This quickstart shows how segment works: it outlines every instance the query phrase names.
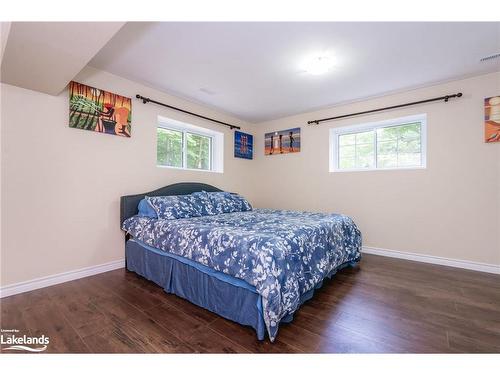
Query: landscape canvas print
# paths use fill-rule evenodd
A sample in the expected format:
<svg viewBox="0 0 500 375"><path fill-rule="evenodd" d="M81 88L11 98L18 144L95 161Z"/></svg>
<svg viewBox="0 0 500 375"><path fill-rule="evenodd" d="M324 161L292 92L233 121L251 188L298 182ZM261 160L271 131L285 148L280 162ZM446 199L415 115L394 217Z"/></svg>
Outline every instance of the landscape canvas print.
<svg viewBox="0 0 500 375"><path fill-rule="evenodd" d="M496 97L486 98L484 105L485 111L485 142L500 142L500 96L494 96Z"/></svg>
<svg viewBox="0 0 500 375"><path fill-rule="evenodd" d="M265 134L265 155L284 154L291 153L300 152L300 128L294 128L290 129L268 133Z"/></svg>
<svg viewBox="0 0 500 375"><path fill-rule="evenodd" d="M126 137L131 137L131 99L120 95L72 81L69 86L70 103L69 120L69 127Z"/></svg>
<svg viewBox="0 0 500 375"><path fill-rule="evenodd" d="M235 131L234 136L234 156L240 158L253 159L253 135L237 131Z"/></svg>

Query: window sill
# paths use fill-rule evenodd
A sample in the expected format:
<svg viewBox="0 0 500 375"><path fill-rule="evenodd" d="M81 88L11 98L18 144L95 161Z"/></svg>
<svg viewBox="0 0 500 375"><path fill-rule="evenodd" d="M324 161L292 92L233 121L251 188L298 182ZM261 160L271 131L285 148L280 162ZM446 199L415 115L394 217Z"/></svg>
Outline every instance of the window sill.
<svg viewBox="0 0 500 375"><path fill-rule="evenodd" d="M196 169L177 167L162 165L157 165L159 164L155 165L159 168L171 169L175 170L184 171L194 171L208 173L218 173L222 174L223 172L224 171L216 170L210 170Z"/></svg>
<svg viewBox="0 0 500 375"><path fill-rule="evenodd" d="M360 169L336 169L328 171L331 173L336 173L341 172L339 173L352 172L366 172L387 171L399 171L420 170L424 170L428 168L425 166L419 166L417 167L405 167L397 168L399 167L387 168L382 168Z"/></svg>

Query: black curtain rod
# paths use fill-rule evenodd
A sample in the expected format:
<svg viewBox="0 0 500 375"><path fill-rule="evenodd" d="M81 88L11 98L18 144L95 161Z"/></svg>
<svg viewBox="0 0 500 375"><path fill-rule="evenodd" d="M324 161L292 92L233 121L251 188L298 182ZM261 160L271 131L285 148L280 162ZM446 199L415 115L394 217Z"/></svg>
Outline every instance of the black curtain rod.
<svg viewBox="0 0 500 375"><path fill-rule="evenodd" d="M145 104L149 102L162 106L175 110L194 116L207 120L226 126L230 127L230 129L240 129L240 127L204 116L185 110L156 101L149 98L144 97L138 94L137 93L136 98L141 100Z"/></svg>
<svg viewBox="0 0 500 375"><path fill-rule="evenodd" d="M421 104L431 102L437 101L444 100L444 102L448 102L452 98L460 98L463 94L460 92L456 94L448 95L409 103L397 105L381 108L359 112L343 115L332 117L315 120L309 121L306 123L311 124L318 124L321 122L334 120L349 117L365 114L393 109Z"/></svg>

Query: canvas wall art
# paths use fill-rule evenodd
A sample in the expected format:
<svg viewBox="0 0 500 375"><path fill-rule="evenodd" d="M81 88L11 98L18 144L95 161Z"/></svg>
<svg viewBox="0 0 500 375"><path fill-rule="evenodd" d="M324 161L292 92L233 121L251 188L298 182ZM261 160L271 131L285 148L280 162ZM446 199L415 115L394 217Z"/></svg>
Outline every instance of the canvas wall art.
<svg viewBox="0 0 500 375"><path fill-rule="evenodd" d="M120 95L72 81L69 86L69 104L70 108L69 113L69 127L126 137L131 137L131 99Z"/></svg>
<svg viewBox="0 0 500 375"><path fill-rule="evenodd" d="M234 156L240 158L249 159L253 159L253 135L237 131L235 131L234 136Z"/></svg>
<svg viewBox="0 0 500 375"><path fill-rule="evenodd" d="M290 129L268 133L265 134L265 155L284 154L291 153L300 152L301 139L300 138L300 128L294 128Z"/></svg>
<svg viewBox="0 0 500 375"><path fill-rule="evenodd" d="M485 115L485 142L500 142L500 96L496 96L494 97L486 98L484 103Z"/></svg>

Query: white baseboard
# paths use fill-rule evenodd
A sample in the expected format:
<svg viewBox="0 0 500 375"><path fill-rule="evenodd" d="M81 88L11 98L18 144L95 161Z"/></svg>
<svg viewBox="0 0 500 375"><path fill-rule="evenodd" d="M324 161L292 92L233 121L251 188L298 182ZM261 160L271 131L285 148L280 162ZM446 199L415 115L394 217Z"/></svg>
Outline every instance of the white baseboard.
<svg viewBox="0 0 500 375"><path fill-rule="evenodd" d="M117 269L125 267L125 259L114 261L98 265L62 273L13 284L7 285L0 288L0 298L22 293L70 281Z"/></svg>
<svg viewBox="0 0 500 375"><path fill-rule="evenodd" d="M452 267L484 272L496 274L500 274L500 265L490 264L470 261L454 259L414 253L370 247L363 246L362 253L371 254L388 257L403 259L420 262L447 266Z"/></svg>
<svg viewBox="0 0 500 375"><path fill-rule="evenodd" d="M78 279L125 267L125 260L121 259L103 264L66 272L58 274L35 279L19 283L7 285L0 288L0 298L22 293ZM407 252L370 247L363 246L362 253L409 260L472 270L496 274L500 274L500 265L453 259Z"/></svg>

